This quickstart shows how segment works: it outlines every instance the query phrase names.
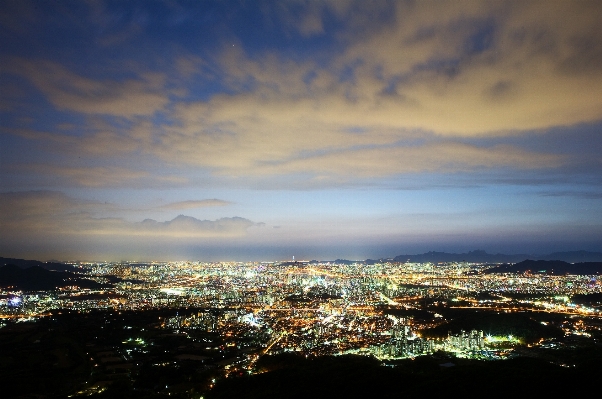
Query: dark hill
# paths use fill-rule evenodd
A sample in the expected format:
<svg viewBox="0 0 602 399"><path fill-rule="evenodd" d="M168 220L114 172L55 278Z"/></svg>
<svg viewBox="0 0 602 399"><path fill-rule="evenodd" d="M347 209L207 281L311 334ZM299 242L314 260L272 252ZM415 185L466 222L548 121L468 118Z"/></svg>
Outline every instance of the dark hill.
<svg viewBox="0 0 602 399"><path fill-rule="evenodd" d="M30 291L50 290L71 285L76 285L85 288L91 288L93 289L105 287L103 285L93 281L81 278L71 273L55 271L50 271L38 266L23 269L15 265L10 264L0 267L0 287L14 287L19 290Z"/></svg>
<svg viewBox="0 0 602 399"><path fill-rule="evenodd" d="M47 270L62 271L75 271L75 268L72 266L57 262L43 262L35 260L29 260L10 258L6 258L0 257L0 266L8 265L10 264L15 265L21 268L30 268L36 266L40 267Z"/></svg>
<svg viewBox="0 0 602 399"><path fill-rule="evenodd" d="M548 255L538 257L535 259L542 260L560 260L571 263L594 262L602 262L602 253L597 252L581 251L569 251L567 252L555 252Z"/></svg>
<svg viewBox="0 0 602 399"><path fill-rule="evenodd" d="M481 263L513 263L518 262L533 256L524 254L509 255L503 254L490 254L481 250L476 250L465 253L451 253L430 251L426 253L414 255L400 255L395 257L394 260L400 262L425 263L430 262L434 263L445 262L458 262Z"/></svg>
<svg viewBox="0 0 602 399"><path fill-rule="evenodd" d="M434 263L445 262L458 262L481 263L517 263L528 259L543 260L557 260L574 263L581 262L602 262L602 253L598 252L580 251L557 252L550 254L543 255L523 254L513 254L511 255L498 253L496 254L490 254L482 250L477 250L459 254L455 253L437 252L431 251L426 253L413 255L399 255L393 259L398 262L404 262L423 263L430 262Z"/></svg>
<svg viewBox="0 0 602 399"><path fill-rule="evenodd" d="M562 275L566 274L583 275L602 274L602 262L590 262L574 263L574 264L556 260L552 261L540 260L526 260L512 265L506 264L487 270L486 273L523 273L527 271L534 273L543 273L555 275Z"/></svg>
<svg viewBox="0 0 602 399"><path fill-rule="evenodd" d="M382 366L375 359L346 356L309 359L277 355L267 363L262 357L258 363L266 372L247 377L221 379L214 388L203 396L209 399L236 398L256 399L278 398L301 399L344 398L348 399L365 398L393 399L416 397L446 398L450 397L481 398L497 391L510 395L542 397L553 397L585 394L591 387L587 384L574 383L581 379L596 378L601 369L598 362L601 356L595 350L594 363L568 369L554 365L542 359L528 358L519 358L502 361L464 363L461 359L451 359L455 367L443 367L439 365L451 360L422 357L398 361L395 368ZM517 388L505 388L509 384Z"/></svg>

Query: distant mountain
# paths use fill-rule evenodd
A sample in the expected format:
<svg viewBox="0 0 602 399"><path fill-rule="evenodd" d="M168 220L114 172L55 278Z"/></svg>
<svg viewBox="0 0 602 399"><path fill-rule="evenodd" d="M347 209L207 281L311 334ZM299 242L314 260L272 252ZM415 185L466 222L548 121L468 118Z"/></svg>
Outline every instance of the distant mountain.
<svg viewBox="0 0 602 399"><path fill-rule="evenodd" d="M423 254L413 255L400 255L395 257L394 260L400 262L424 263L429 262L437 263L442 262L458 262L481 263L515 263L529 258L533 258L533 255L519 254L513 255L499 254L490 254L482 250L477 250L459 254L453 253L437 252L431 251Z"/></svg>
<svg viewBox="0 0 602 399"><path fill-rule="evenodd" d="M588 262L602 262L602 253L598 252L578 251L570 251L566 252L555 252L548 255L542 256L534 259L541 260L560 260L571 263Z"/></svg>
<svg viewBox="0 0 602 399"><path fill-rule="evenodd" d="M35 260L29 260L10 258L6 258L0 257L0 266L8 265L10 264L15 265L21 268L30 268L34 266L37 266L47 270L62 271L69 271L71 272L77 270L72 266L57 262L43 262Z"/></svg>
<svg viewBox="0 0 602 399"><path fill-rule="evenodd" d="M571 263L555 260L548 261L544 260L526 260L515 264L506 264L487 270L486 273L523 273L527 271L534 273L542 273L556 275L563 275L567 274L584 275L602 274L602 262L593 262Z"/></svg>
<svg viewBox="0 0 602 399"><path fill-rule="evenodd" d="M49 290L72 285L76 285L83 288L89 288L93 289L105 287L106 286L91 280L81 278L69 272L51 271L38 266L23 268L13 264L0 266L0 287L15 287L15 289L26 291L34 291Z"/></svg>
<svg viewBox="0 0 602 399"><path fill-rule="evenodd" d="M400 262L409 262L420 263L431 262L435 263L444 262L456 262L483 263L517 263L528 259L537 260L557 260L571 263L582 262L602 262L602 253L598 252L579 251L561 252L556 252L548 255L516 254L511 255L505 254L490 254L482 250L477 250L466 253L457 254L455 253L435 252L433 251L422 254L412 255L400 255L395 257L394 260Z"/></svg>

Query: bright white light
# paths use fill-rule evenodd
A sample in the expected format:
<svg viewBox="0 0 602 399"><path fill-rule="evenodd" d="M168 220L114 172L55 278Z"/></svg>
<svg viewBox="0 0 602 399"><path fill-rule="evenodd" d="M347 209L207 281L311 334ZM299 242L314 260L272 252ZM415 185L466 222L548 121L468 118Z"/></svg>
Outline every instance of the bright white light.
<svg viewBox="0 0 602 399"><path fill-rule="evenodd" d="M22 301L22 298L17 296L13 296L15 297L12 297L8 300L9 306L17 306L21 305Z"/></svg>
<svg viewBox="0 0 602 399"><path fill-rule="evenodd" d="M160 291L167 294L172 295L181 295L184 293L184 289L180 288L161 288Z"/></svg>

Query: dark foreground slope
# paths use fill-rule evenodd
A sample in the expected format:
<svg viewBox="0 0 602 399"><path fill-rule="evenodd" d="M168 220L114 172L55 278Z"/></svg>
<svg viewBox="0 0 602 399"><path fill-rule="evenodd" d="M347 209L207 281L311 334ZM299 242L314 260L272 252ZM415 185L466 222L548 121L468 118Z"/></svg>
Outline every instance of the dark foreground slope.
<svg viewBox="0 0 602 399"><path fill-rule="evenodd" d="M34 323L7 321L8 325L0 329L0 398L66 398L92 386L106 385L109 389L93 396L98 399L129 398L209 399L232 398L369 398L442 397L497 397L502 395L544 397L560 397L565 394L582 395L598 382L602 371L602 348L589 339L559 343L559 349L518 347L515 351L526 357L500 361L482 361L448 358L443 353L435 357L422 357L391 362L395 367L385 366L373 358L352 356L309 358L291 353L260 358L255 367L264 373L248 376L224 378L222 360L238 353L226 349L226 342L215 334L190 330L190 338L159 327L161 321L192 309L175 308L140 311L92 311L88 313L65 309ZM180 359L183 354L197 354L203 361ZM214 378L216 383L212 390L208 388ZM454 363L454 367L441 367L447 363ZM136 338L142 338L145 343L137 343Z"/></svg>
<svg viewBox="0 0 602 399"><path fill-rule="evenodd" d="M76 268L70 265L65 264L57 262L44 262L36 260L29 260L13 258L8 258L0 257L0 266L13 264L21 268L30 268L36 266L40 267L47 270L62 271L74 272Z"/></svg>
<svg viewBox="0 0 602 399"><path fill-rule="evenodd" d="M243 397L248 399L261 398L391 398L414 397L418 395L429 397L440 396L482 397L493 394L519 395L524 398L528 395L557 397L563 393L572 394L586 393L602 368L599 362L602 358L599 350L595 350L582 359L582 363L573 368L560 367L547 361L531 358L518 358L509 360L484 362L451 360L457 364L452 367L443 367L449 360L422 357L397 363L395 368L383 366L375 359L351 356L310 359L277 356L269 360L271 371L249 377L223 380L204 397L208 399L217 399Z"/></svg>

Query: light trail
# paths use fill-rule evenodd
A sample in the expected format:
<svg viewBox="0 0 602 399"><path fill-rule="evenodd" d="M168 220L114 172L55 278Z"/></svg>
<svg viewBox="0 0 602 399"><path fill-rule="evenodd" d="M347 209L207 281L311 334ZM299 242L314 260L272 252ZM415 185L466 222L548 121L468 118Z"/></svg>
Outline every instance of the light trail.
<svg viewBox="0 0 602 399"><path fill-rule="evenodd" d="M286 335L287 333L286 331L282 331L279 336L270 343L263 352L263 354L267 354L269 351L273 346L274 345L282 339L282 337Z"/></svg>
<svg viewBox="0 0 602 399"><path fill-rule="evenodd" d="M381 292L377 292L381 298L382 299L386 301L389 305L399 305L399 303L386 296L382 293Z"/></svg>

